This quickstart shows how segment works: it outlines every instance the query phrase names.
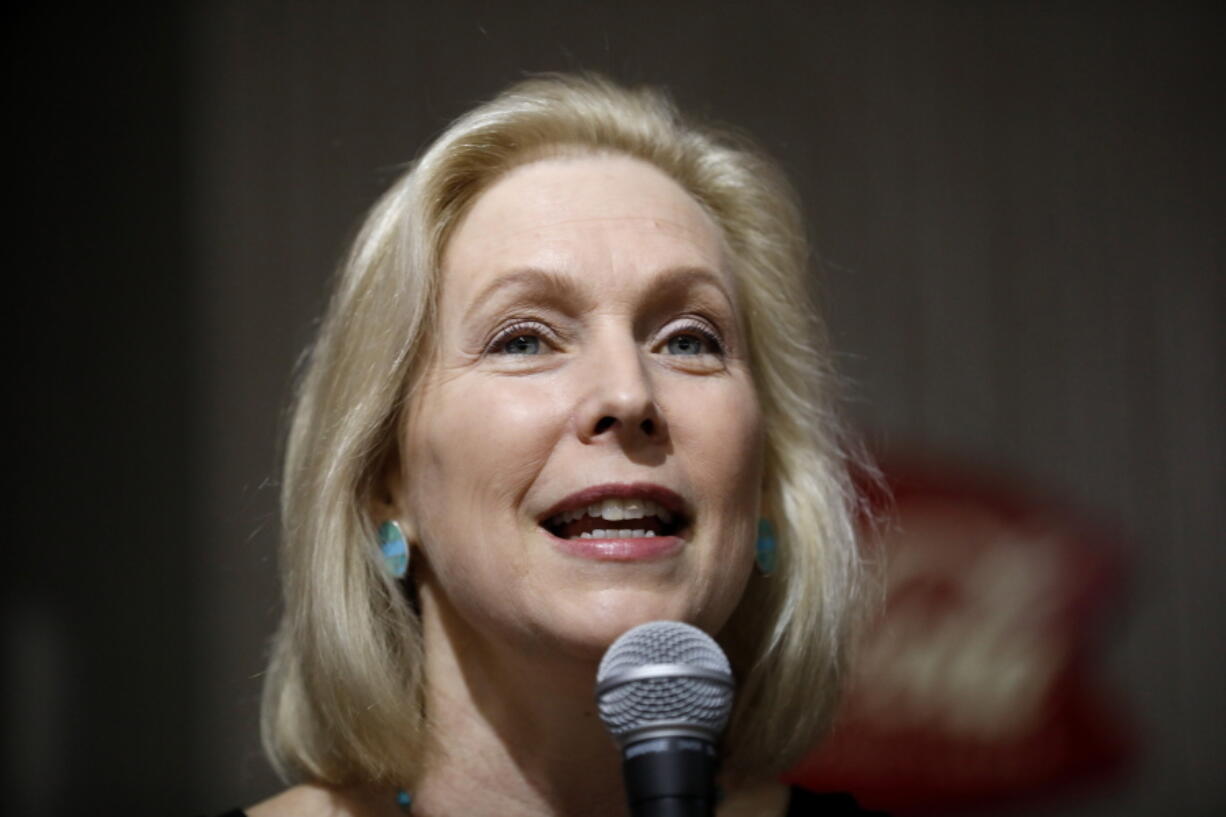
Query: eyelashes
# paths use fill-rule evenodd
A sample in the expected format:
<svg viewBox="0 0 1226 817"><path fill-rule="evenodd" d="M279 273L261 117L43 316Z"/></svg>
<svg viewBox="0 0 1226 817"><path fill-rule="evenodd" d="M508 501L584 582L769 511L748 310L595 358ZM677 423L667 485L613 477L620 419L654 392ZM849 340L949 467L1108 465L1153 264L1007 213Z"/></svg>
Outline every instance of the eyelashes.
<svg viewBox="0 0 1226 817"><path fill-rule="evenodd" d="M525 355L535 355L544 353L546 345L556 347L557 341L556 334L544 323L534 320L520 320L501 328L486 345L485 350L486 354Z"/></svg>
<svg viewBox="0 0 1226 817"><path fill-rule="evenodd" d="M720 356L725 355L725 345L721 334L707 319L696 316L684 316L665 325L652 345L652 352L685 357ZM484 355L519 356L537 356L562 348L562 338L547 324L537 319L518 319L500 328L484 345Z"/></svg>
<svg viewBox="0 0 1226 817"><path fill-rule="evenodd" d="M722 355L724 351L723 343L716 331L705 323L692 318L686 318L675 324L669 326L665 341L665 346L672 354L695 356L705 354L711 354ZM695 348L683 342L695 336L706 346L700 348Z"/></svg>

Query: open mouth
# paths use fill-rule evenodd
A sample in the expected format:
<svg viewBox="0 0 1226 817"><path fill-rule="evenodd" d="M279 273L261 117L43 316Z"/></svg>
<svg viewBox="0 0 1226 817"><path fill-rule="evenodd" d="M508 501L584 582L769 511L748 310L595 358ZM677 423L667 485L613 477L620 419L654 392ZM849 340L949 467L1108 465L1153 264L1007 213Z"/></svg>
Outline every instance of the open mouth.
<svg viewBox="0 0 1226 817"><path fill-rule="evenodd" d="M653 500L642 498L619 498L607 497L587 505L557 513L540 523L553 535L563 539L616 539L647 538L679 535L689 523L680 513L672 512Z"/></svg>

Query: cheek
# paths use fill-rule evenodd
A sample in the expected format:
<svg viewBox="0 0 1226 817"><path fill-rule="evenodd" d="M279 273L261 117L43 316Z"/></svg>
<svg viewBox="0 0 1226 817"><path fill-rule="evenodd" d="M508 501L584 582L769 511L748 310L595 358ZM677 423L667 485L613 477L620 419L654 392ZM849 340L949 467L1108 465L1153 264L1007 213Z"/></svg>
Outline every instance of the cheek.
<svg viewBox="0 0 1226 817"><path fill-rule="evenodd" d="M405 435L405 480L409 488L409 509L427 546L435 542L449 548L474 541L501 516L516 512L554 445L559 431L558 410L549 392L521 383L496 382L479 376L458 378L431 388L416 405Z"/></svg>
<svg viewBox="0 0 1226 817"><path fill-rule="evenodd" d="M696 394L688 395L679 407L682 412L673 423L677 451L688 459L687 469L696 481L696 487L711 508L725 515L743 515L756 516L759 504L764 445L764 432L760 407L754 390L748 383L724 381L713 383ZM700 406L704 409L696 412L693 406Z"/></svg>
<svg viewBox="0 0 1226 817"><path fill-rule="evenodd" d="M707 586L704 621L713 631L721 628L739 601L752 568L758 517L760 510L764 444L764 431L760 407L752 385L724 381L709 384L704 394L687 396L687 406L705 406L705 411L696 412L691 408L674 423L677 453L686 459L685 469L707 515L702 538L709 546L701 551L699 572Z"/></svg>

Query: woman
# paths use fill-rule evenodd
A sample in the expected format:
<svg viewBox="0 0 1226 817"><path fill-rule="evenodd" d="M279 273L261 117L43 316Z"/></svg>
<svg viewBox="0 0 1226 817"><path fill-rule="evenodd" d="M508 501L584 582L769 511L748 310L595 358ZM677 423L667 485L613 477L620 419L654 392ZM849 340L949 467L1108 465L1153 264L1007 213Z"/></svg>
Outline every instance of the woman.
<svg viewBox="0 0 1226 817"><path fill-rule="evenodd" d="M846 459L832 405L830 355L805 289L806 247L791 190L775 168L746 145L685 123L662 96L589 77L551 77L523 82L454 123L373 208L346 262L296 397L283 483L285 611L265 685L265 744L280 772L300 785L249 810L249 814L624 815L619 754L594 713L593 688L597 663L608 644L632 625L659 618L689 622L718 637L738 676L737 704L723 745L721 814L783 814L800 800L771 780L814 743L829 720L857 576Z"/></svg>

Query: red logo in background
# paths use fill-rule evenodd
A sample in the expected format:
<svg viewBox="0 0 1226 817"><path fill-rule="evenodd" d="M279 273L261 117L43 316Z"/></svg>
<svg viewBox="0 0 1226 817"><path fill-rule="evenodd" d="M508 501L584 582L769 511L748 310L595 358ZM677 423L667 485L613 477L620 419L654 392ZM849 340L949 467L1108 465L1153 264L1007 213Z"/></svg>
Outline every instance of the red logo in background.
<svg viewBox="0 0 1226 817"><path fill-rule="evenodd" d="M851 790L864 805L900 815L937 813L1029 796L1118 770L1129 751L1124 729L1091 672L1100 613L1118 582L1116 550L1061 513L1010 492L937 472L912 469L889 475L895 501L891 524L868 545L869 557L882 563L883 605L858 646L850 686L833 735L787 777L792 782L818 790Z"/></svg>

